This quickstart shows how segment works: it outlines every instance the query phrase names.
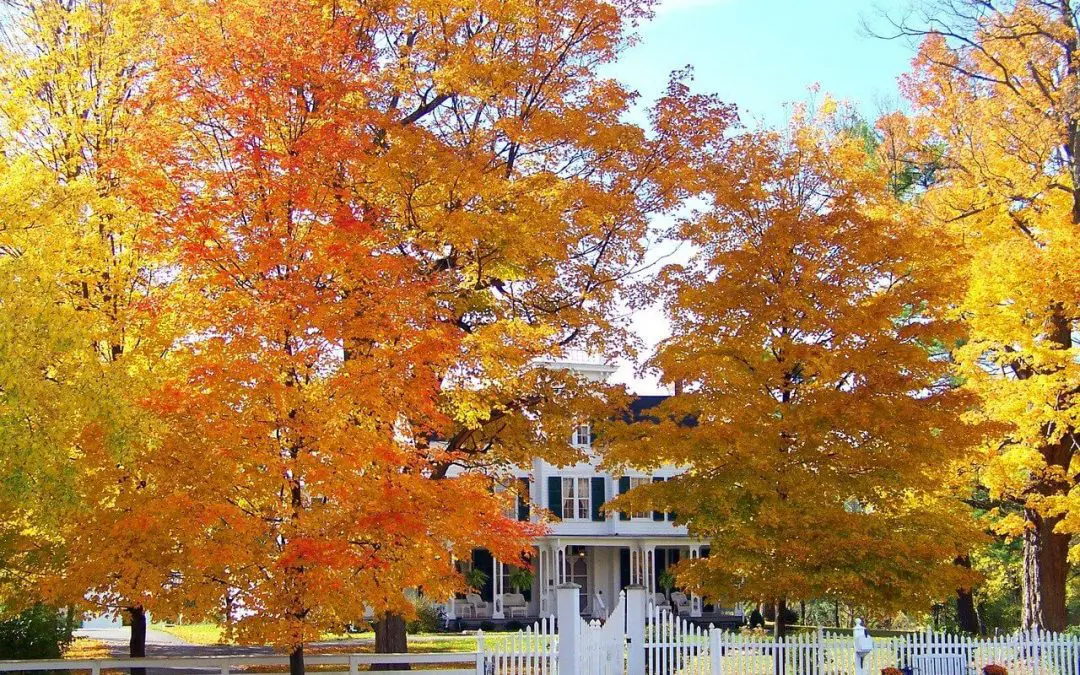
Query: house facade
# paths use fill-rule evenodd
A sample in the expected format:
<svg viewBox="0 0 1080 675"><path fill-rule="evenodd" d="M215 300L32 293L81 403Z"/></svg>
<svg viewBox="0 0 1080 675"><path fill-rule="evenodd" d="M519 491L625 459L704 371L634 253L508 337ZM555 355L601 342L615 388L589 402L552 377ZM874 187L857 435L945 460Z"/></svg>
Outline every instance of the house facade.
<svg viewBox="0 0 1080 675"><path fill-rule="evenodd" d="M665 570L679 561L710 555L708 543L689 537L686 527L674 524L674 515L660 512L606 513L601 508L606 502L640 484L666 480L682 471L673 465L650 472L628 471L616 476L599 469L588 424L574 430L572 441L590 459L572 466L557 467L538 459L515 473L528 500L518 499L516 518L538 522L538 515L531 505L543 507L559 519L549 525L549 532L534 541L533 575L528 588L514 587L513 566L491 557L486 551L475 551L471 561L460 561L463 572L471 567L481 570L487 578L479 592L446 604L447 622L460 626L543 617L555 614L555 587L568 582L580 585L580 610L583 616L606 618L621 590L632 584L644 586L652 603L665 604L686 617L719 624L742 623L742 609L724 604L707 604L698 596L679 592L665 593L661 581ZM612 366L586 359L558 364L600 382L615 372ZM633 406L639 411L656 406L665 396L639 397Z"/></svg>

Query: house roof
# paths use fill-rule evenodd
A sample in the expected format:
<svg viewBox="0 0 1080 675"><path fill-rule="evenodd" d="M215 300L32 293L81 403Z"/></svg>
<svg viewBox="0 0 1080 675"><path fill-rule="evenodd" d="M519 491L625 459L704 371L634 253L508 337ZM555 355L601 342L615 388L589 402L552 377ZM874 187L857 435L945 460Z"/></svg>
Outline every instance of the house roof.
<svg viewBox="0 0 1080 675"><path fill-rule="evenodd" d="M630 414L627 418L627 421L659 421L656 417L646 412L658 406L670 397L670 395L646 395L644 396L637 396L630 402Z"/></svg>
<svg viewBox="0 0 1080 675"><path fill-rule="evenodd" d="M671 395L648 395L646 396L637 396L631 401L628 413L624 415L624 420L629 423L636 422L648 422L657 423L661 420L655 415L649 412L673 396ZM698 423L697 418L693 416L687 416L681 421L680 426L695 427Z"/></svg>

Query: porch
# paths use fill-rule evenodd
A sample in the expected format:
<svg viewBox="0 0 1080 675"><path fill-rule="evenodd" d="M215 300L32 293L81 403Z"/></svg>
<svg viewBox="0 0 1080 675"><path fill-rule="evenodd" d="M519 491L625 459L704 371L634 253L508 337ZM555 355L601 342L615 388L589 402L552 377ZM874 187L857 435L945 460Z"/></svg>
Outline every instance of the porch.
<svg viewBox="0 0 1080 675"><path fill-rule="evenodd" d="M580 585L579 612L583 617L606 619L620 591L631 585L644 585L651 605L670 607L672 612L702 625L733 626L743 623L742 609L733 603L711 603L693 594L680 592L678 588L666 594L661 586L661 579L666 569L681 560L709 556L708 547L681 537L630 539L626 537L563 537L543 537L536 542L536 553L532 561L533 574L528 587L514 586L512 582L521 582L513 566L493 558L484 550L474 551L472 560L462 566L480 571L486 579L477 592L468 594L444 605L447 627L458 630L483 627L487 629L516 628L541 618L556 615L555 587L565 582Z"/></svg>

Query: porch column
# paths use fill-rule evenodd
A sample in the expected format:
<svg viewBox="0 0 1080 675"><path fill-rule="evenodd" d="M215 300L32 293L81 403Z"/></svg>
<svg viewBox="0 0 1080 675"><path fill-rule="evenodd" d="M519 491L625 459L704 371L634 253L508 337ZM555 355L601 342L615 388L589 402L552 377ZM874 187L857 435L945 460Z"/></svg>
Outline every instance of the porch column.
<svg viewBox="0 0 1080 675"><path fill-rule="evenodd" d="M702 616L702 601L700 596L696 593L692 592L690 598L690 616L693 618L698 618ZM691 560L697 560L700 556L700 546L690 546L689 553Z"/></svg>
<svg viewBox="0 0 1080 675"><path fill-rule="evenodd" d="M645 583L650 600L652 599L656 591L655 568L655 546L647 544L644 548L644 571L646 580Z"/></svg>
<svg viewBox="0 0 1080 675"><path fill-rule="evenodd" d="M541 616L552 616L555 611L555 590L557 574L557 550L554 544L548 543L541 548L542 568L540 578Z"/></svg>
<svg viewBox="0 0 1080 675"><path fill-rule="evenodd" d="M503 606L503 573L504 565L502 561L493 558L493 582L492 619L504 619Z"/></svg>
<svg viewBox="0 0 1080 675"><path fill-rule="evenodd" d="M445 618L448 625L450 621L456 620L456 600L455 602L456 595L455 593L451 593L448 600L445 604ZM451 554L450 561L451 570L456 569L456 564L457 558Z"/></svg>
<svg viewBox="0 0 1080 675"><path fill-rule="evenodd" d="M534 597L538 604L538 613L541 617L545 616L546 594L546 585L544 560L545 556L545 548L542 543L537 543L536 567L536 571L534 587Z"/></svg>

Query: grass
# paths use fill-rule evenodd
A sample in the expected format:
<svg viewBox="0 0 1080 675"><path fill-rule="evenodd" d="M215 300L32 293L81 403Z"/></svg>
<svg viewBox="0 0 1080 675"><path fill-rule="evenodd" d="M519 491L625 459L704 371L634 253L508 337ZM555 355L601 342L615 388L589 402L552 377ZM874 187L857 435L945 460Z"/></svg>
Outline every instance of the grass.
<svg viewBox="0 0 1080 675"><path fill-rule="evenodd" d="M476 650L476 640L475 635L439 633L422 633L408 636L409 652L468 652ZM191 644L204 645L222 644L222 631L219 626L209 623L194 624L153 624L151 628L177 637ZM374 633L369 631L360 633L326 634L322 636L322 640L338 642L332 645L312 645L308 653L328 653L371 652L374 646Z"/></svg>
<svg viewBox="0 0 1080 675"><path fill-rule="evenodd" d="M87 659L101 659L110 657L110 652L107 644L101 641L87 638L75 638L63 652L63 658L80 660Z"/></svg>
<svg viewBox="0 0 1080 675"><path fill-rule="evenodd" d="M221 644L222 631L220 627L215 624L208 623L190 624L152 624L151 629L172 635L191 644L206 645Z"/></svg>

